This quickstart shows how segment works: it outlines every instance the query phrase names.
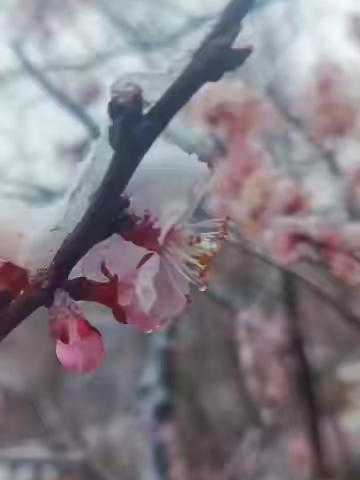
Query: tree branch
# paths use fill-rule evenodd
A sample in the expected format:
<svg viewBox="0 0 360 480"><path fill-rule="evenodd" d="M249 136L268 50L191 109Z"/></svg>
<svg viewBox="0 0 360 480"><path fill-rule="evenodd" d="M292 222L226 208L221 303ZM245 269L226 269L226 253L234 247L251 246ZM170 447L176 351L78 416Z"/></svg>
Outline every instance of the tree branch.
<svg viewBox="0 0 360 480"><path fill-rule="evenodd" d="M302 284L317 297L325 302L332 307L347 324L358 331L360 330L360 318L351 311L345 304L341 304L332 296L310 280L293 270L277 263L266 255L258 251L243 243L239 243L238 241L230 241L229 243L232 247L237 248L257 258L263 262L294 278L294 279Z"/></svg>
<svg viewBox="0 0 360 480"><path fill-rule="evenodd" d="M305 422L305 428L308 439L314 458L314 478L326 478L328 474L324 453L320 423L321 419L321 406L316 387L313 372L307 354L300 322L296 285L294 277L286 273L283 276L284 300L287 313L290 342L295 361L294 381L298 396L301 402L303 415Z"/></svg>
<svg viewBox="0 0 360 480"><path fill-rule="evenodd" d="M176 422L174 411L173 392L175 379L174 362L174 340L176 333L176 326L173 327L156 335L149 337L149 348L147 362L140 380L138 395L138 404L144 429L148 437L149 446L140 476L141 480L164 480L173 478L172 471L177 470L176 478L188 478L186 463L177 447Z"/></svg>
<svg viewBox="0 0 360 480"><path fill-rule="evenodd" d="M234 69L242 64L250 54L251 48L232 49L231 46L240 30L242 20L253 4L254 0L231 0L186 69L146 115L136 112L131 104L125 106L122 113L113 119L112 130L116 131L116 143L112 142L114 152L108 171L87 211L74 230L64 242L57 253L48 269L47 275L40 280L36 279L22 294L0 313L0 341L27 317L41 306L47 306L52 300L53 292L62 285L75 265L95 244L107 238L115 232L116 217L121 209L120 197L142 159L153 143L173 117L200 88L208 81L216 81L226 72Z"/></svg>

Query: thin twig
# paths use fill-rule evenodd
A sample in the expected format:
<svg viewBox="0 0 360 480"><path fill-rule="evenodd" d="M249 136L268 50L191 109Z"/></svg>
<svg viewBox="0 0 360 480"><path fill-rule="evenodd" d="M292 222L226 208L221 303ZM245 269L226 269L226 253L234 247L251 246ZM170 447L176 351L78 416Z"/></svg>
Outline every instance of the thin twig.
<svg viewBox="0 0 360 480"><path fill-rule="evenodd" d="M126 33L126 42L134 47L144 46L145 54L163 48L173 48L175 43L186 36L190 35L213 19L214 15L203 15L189 20L175 31L165 35L158 31L159 38L150 38L149 33L141 32L124 19L121 20L126 23L126 27L121 29L122 23L120 22L117 29L120 34ZM66 61L54 59L47 61L41 65L41 71L47 73L67 72L80 73L84 73L90 70L101 66L109 61L119 57L128 53L128 44L126 48L120 41L119 43L105 49L100 50L77 61ZM2 85L23 79L25 73L23 68L15 67L4 72L0 73L0 84ZM141 34L140 43L135 39ZM136 37L132 37L135 31L137 33ZM115 22L112 16L110 21Z"/></svg>
<svg viewBox="0 0 360 480"><path fill-rule="evenodd" d="M257 258L261 261L293 277L319 298L334 309L339 315L351 327L360 330L360 320L345 304L341 304L329 294L317 285L307 278L304 277L299 273L276 262L266 255L239 241L230 241L229 244L233 247L241 250Z"/></svg>
<svg viewBox="0 0 360 480"><path fill-rule="evenodd" d="M23 67L34 80L61 106L75 118L86 128L89 133L90 137L96 139L99 135L99 128L95 121L87 114L85 110L64 91L51 82L41 69L39 68L29 59L20 45L14 43L13 50Z"/></svg>
<svg viewBox="0 0 360 480"><path fill-rule="evenodd" d="M337 163L336 157L333 151L325 147L312 138L310 134L305 127L302 120L290 112L286 106L286 104L280 97L274 88L270 86L267 90L267 93L271 100L273 105L289 124L295 128L297 132L301 134L304 140L314 148L319 157L325 159L330 171L334 176L338 177L341 175L341 171Z"/></svg>
<svg viewBox="0 0 360 480"><path fill-rule="evenodd" d="M148 32L143 28L139 29L134 26L122 15L115 11L115 10L110 3L103 0L97 0L96 3L97 8L105 15L108 21L120 34L126 36L129 45L143 51L148 52L152 50L170 46L175 42L198 29L211 20L214 17L210 15L205 15L187 19L184 25L180 27L175 31L169 34L162 34L156 39L151 38Z"/></svg>

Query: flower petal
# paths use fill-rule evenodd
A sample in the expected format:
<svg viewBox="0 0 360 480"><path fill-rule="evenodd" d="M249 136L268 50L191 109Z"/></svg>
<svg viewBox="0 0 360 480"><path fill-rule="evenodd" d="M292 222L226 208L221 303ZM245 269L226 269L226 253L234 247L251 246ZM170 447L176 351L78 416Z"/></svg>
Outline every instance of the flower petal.
<svg viewBox="0 0 360 480"><path fill-rule="evenodd" d="M180 315L186 307L188 303L189 284L186 280L183 275L178 272L171 264L162 260L160 263L160 269L155 279L155 288L158 293L156 302L153 308L153 312L155 313L165 321L169 321Z"/></svg>
<svg viewBox="0 0 360 480"><path fill-rule="evenodd" d="M155 330L167 324L182 313L188 303L187 296L189 290L188 283L180 273L170 264L158 255L154 255L139 271L135 281L135 289L134 308L131 312L132 321L142 328L146 327L146 331Z"/></svg>
<svg viewBox="0 0 360 480"><path fill-rule="evenodd" d="M137 280L135 284L135 293L138 299L138 303L141 308L145 313L149 313L154 305L157 299L158 295L162 295L162 292L157 292L155 286L155 279L159 272L160 268L160 256L154 253L138 270Z"/></svg>

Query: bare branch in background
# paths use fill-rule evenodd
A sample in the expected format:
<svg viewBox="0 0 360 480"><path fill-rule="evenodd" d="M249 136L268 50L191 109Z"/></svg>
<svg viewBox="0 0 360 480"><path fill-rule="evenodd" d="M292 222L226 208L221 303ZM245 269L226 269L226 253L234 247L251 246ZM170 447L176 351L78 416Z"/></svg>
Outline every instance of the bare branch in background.
<svg viewBox="0 0 360 480"><path fill-rule="evenodd" d="M315 141L311 136L302 123L302 121L290 112L285 103L281 98L274 88L269 87L267 90L267 93L274 106L289 125L293 126L297 132L301 134L305 141L311 145L315 150L319 158L323 159L329 167L329 169L334 176L339 176L341 172L337 164L335 156L333 152Z"/></svg>
<svg viewBox="0 0 360 480"><path fill-rule="evenodd" d="M120 35L125 35L130 45L145 53L158 48L167 47L178 40L183 38L190 33L201 27L212 19L212 16L206 15L199 17L186 19L183 26L176 31L170 34L161 35L161 37L156 39L151 38L150 32L147 32L132 26L130 22L122 15L115 11L115 9L111 7L109 3L103 0L96 0L96 7L100 10L109 22L117 31Z"/></svg>
<svg viewBox="0 0 360 480"><path fill-rule="evenodd" d="M313 474L314 478L326 478L329 472L326 463L324 453L320 422L322 417L322 411L312 367L309 361L306 350L304 338L301 325L301 319L298 304L296 283L293 277L288 274L283 274L284 294L284 300L287 316L291 350L295 360L294 371L294 383L297 394L304 419L306 435L314 457Z"/></svg>
<svg viewBox="0 0 360 480"><path fill-rule="evenodd" d="M176 31L169 34L161 34L161 38L152 38L153 34L151 35L135 29L127 19L116 17L115 19L109 15L109 19L113 23L120 22L116 25L119 35L125 35L127 42L134 47L138 47L142 44L140 53L144 56L148 53L163 48L176 47L176 42L180 40L183 41L186 36L190 35L195 31L213 20L213 16L204 16L188 19L183 26ZM125 47L119 44L106 49L95 52L80 60L75 61L53 60L45 62L41 67L41 71L45 73L62 72L83 73L101 66L107 62L129 52L128 45ZM24 69L14 68L0 73L0 84L16 81L23 78L24 74ZM149 63L149 59L144 59Z"/></svg>
<svg viewBox="0 0 360 480"><path fill-rule="evenodd" d="M176 333L176 326L150 337L148 355L139 387L138 404L141 419L148 437L149 448L148 457L144 463L141 475L141 480L187 480L188 476L186 473L187 469L178 446L177 432L174 413L173 394L173 386L175 381L174 360L174 341Z"/></svg>
<svg viewBox="0 0 360 480"><path fill-rule="evenodd" d="M360 329L360 320L347 306L347 305L338 301L318 285L309 279L304 277L302 274L278 264L269 257L241 241L236 240L235 242L228 242L232 246L246 252L251 255L254 256L263 262L279 270L286 274L291 276L305 287L321 300L332 307L349 326L358 330Z"/></svg>
<svg viewBox="0 0 360 480"><path fill-rule="evenodd" d="M61 89L53 84L46 76L43 71L34 64L31 61L26 55L23 49L20 45L14 44L13 50L18 59L26 71L57 103L81 123L87 130L91 138L97 138L99 135L99 128L96 123L77 102L72 99Z"/></svg>

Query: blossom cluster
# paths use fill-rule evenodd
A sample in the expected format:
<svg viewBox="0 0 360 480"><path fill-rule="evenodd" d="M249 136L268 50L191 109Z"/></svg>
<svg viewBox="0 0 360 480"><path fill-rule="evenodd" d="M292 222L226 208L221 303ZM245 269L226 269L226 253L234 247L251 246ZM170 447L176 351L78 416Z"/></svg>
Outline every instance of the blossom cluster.
<svg viewBox="0 0 360 480"><path fill-rule="evenodd" d="M310 188L305 173L292 169L290 164L276 157L266 143L272 135L280 143L288 133L285 120L269 99L255 94L237 80L226 80L204 87L194 100L189 110L190 121L201 125L223 148L218 148L210 162L213 172L209 205L209 211L228 216L241 236L255 242L282 265L304 260L320 262L338 279L352 285L358 285L360 281L360 268L358 254L360 243L360 223L355 219L359 202L359 168L353 166L345 168L338 164L324 166L330 170L335 169L333 181L337 190L335 201L340 197L341 205L333 205L325 212L317 204L315 197L321 197L321 188L315 184ZM334 65L321 65L312 85L307 87L302 105L298 105L299 124L309 142L321 152L336 152L336 144L355 138L359 127L358 110L350 94L345 87L345 80ZM309 165L310 169L316 170L317 165Z"/></svg>

